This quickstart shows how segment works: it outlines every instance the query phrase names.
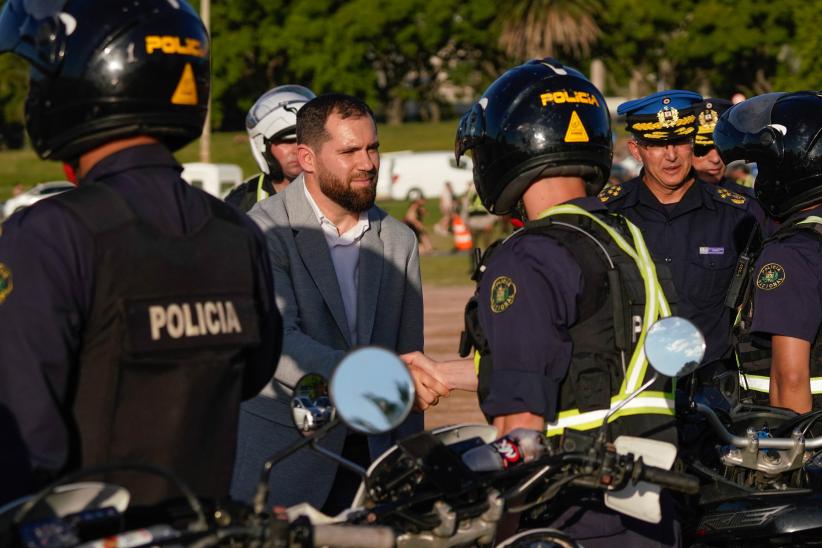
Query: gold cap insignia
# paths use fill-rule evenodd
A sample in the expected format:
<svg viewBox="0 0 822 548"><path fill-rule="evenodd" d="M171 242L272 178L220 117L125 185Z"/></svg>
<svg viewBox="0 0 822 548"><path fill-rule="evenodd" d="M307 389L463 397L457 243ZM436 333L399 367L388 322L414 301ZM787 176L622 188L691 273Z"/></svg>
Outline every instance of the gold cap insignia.
<svg viewBox="0 0 822 548"><path fill-rule="evenodd" d="M665 106L657 113L657 117L660 123L663 128L668 128L675 127L677 122L679 119L679 114L678 110L672 107Z"/></svg>

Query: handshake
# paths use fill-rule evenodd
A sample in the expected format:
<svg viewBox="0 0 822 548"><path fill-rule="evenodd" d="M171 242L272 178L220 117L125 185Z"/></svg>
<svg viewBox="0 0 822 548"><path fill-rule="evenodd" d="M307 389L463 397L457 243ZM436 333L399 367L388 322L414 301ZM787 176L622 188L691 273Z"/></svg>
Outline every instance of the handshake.
<svg viewBox="0 0 822 548"><path fill-rule="evenodd" d="M448 397L452 390L477 391L477 380L474 370L473 359L460 359L440 362L433 360L420 352L411 352L400 356L412 376L415 387L415 409L422 411L438 404L441 397Z"/></svg>

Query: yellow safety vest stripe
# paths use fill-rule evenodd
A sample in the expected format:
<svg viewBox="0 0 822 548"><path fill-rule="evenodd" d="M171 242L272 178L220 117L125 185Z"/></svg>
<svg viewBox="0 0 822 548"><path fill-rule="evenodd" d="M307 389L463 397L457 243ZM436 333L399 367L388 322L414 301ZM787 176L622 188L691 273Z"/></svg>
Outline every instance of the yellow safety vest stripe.
<svg viewBox="0 0 822 548"><path fill-rule="evenodd" d="M675 412L674 394L656 391L648 391L640 395L629 402L621 409L609 418L609 423L621 417L628 416L646 414L674 416ZM600 427L610 409L600 409L583 413L578 410L569 410L560 412L556 421L546 424L546 435L552 436L561 434L565 428L571 428L577 430L587 430ZM616 396L611 400L611 409L623 401L624 397Z"/></svg>
<svg viewBox="0 0 822 548"><path fill-rule="evenodd" d="M741 387L747 390L765 393L769 393L770 379L768 376L748 374L740 372L739 377ZM822 394L822 377L812 377L810 381L811 394Z"/></svg>
<svg viewBox="0 0 822 548"><path fill-rule="evenodd" d="M257 182L256 197L256 201L258 202L270 196L268 192L263 189L263 182L265 177L265 173L261 173L258 178Z"/></svg>
<svg viewBox="0 0 822 548"><path fill-rule="evenodd" d="M570 204L564 204L549 209L538 215L540 219L560 214L581 215L587 217L596 222L607 232L618 246L635 261L644 282L646 300L643 321L643 328L640 334L628 367L619 394L628 394L638 389L647 372L647 360L644 353L644 340L648 327L660 317L670 316L670 307L659 283L657 278L655 265L651 257L639 228L625 218L625 221L633 238L635 247L631 246L623 236L596 216L578 206Z"/></svg>

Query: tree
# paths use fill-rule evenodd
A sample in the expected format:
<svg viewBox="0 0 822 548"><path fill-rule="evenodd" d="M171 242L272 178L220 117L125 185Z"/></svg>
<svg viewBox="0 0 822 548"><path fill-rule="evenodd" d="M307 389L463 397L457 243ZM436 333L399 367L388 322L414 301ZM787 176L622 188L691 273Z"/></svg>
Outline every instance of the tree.
<svg viewBox="0 0 822 548"><path fill-rule="evenodd" d="M483 62L483 55L477 52L487 49L487 34L475 30L489 27L493 18L493 6L489 0L468 3L446 0L434 3L426 0L351 0L335 6L321 0L303 1L291 14L285 24L287 34L313 20L312 28L297 41L289 41L288 52L296 76L312 82L319 92L333 90L357 95L367 100L391 122L401 122L406 102L413 101L421 106L421 116L434 120L440 117L441 85L449 79L452 72L463 75L466 63L474 67Z"/></svg>
<svg viewBox="0 0 822 548"><path fill-rule="evenodd" d="M246 113L259 96L277 84L291 83L291 72L287 69L289 62L283 37L283 22L293 3L287 0L233 0L229 2L211 2L212 63L212 113L214 126L233 129L242 127Z"/></svg>
<svg viewBox="0 0 822 548"><path fill-rule="evenodd" d="M795 28L795 35L790 45L781 49L778 58L779 62L773 88L780 90L820 89L822 85L822 58L819 54L822 49L822 34L819 27L822 16L822 2L798 2L793 11L793 20Z"/></svg>
<svg viewBox="0 0 822 548"><path fill-rule="evenodd" d="M728 96L739 90L751 96L773 90L773 80L779 70L781 53L794 40L795 32L794 14L797 6L796 0L786 0L766 5L756 0L740 0L732 3L725 0L703 0L695 4L684 20L682 31L670 37L666 48L675 65L677 85Z"/></svg>
<svg viewBox="0 0 822 548"><path fill-rule="evenodd" d="M24 143L24 104L28 89L28 68L26 62L14 55L7 54L0 56L0 113L0 148L8 147L16 149L22 147Z"/></svg>
<svg viewBox="0 0 822 548"><path fill-rule="evenodd" d="M593 50L594 55L603 60L609 72L608 86L612 92L635 97L643 95L656 88L660 80L660 72L666 72L669 77L673 66L667 46L671 37L683 32L684 22L693 5L692 0L671 0L665 3L643 2L636 0L606 0L602 10L597 12L597 21L602 31L598 42Z"/></svg>
<svg viewBox="0 0 822 548"><path fill-rule="evenodd" d="M588 56L601 31L595 20L595 15L602 7L598 0L513 0L506 3L500 3L499 18L502 28L498 43L510 57L520 60L537 57L554 56L561 52L576 58Z"/></svg>

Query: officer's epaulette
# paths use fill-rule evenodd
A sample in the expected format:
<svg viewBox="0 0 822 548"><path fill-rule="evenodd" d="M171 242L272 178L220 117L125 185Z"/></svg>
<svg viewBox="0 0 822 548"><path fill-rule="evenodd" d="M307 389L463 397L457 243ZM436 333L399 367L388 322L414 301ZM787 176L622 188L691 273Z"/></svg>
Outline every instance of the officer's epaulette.
<svg viewBox="0 0 822 548"><path fill-rule="evenodd" d="M608 183L601 191L598 195L599 200L603 203L608 203L613 201L617 199L625 194L625 188L623 184L614 184Z"/></svg>
<svg viewBox="0 0 822 548"><path fill-rule="evenodd" d="M706 184L710 189L716 201L727 204L733 205L742 209L747 209L750 198L746 196L716 185Z"/></svg>

